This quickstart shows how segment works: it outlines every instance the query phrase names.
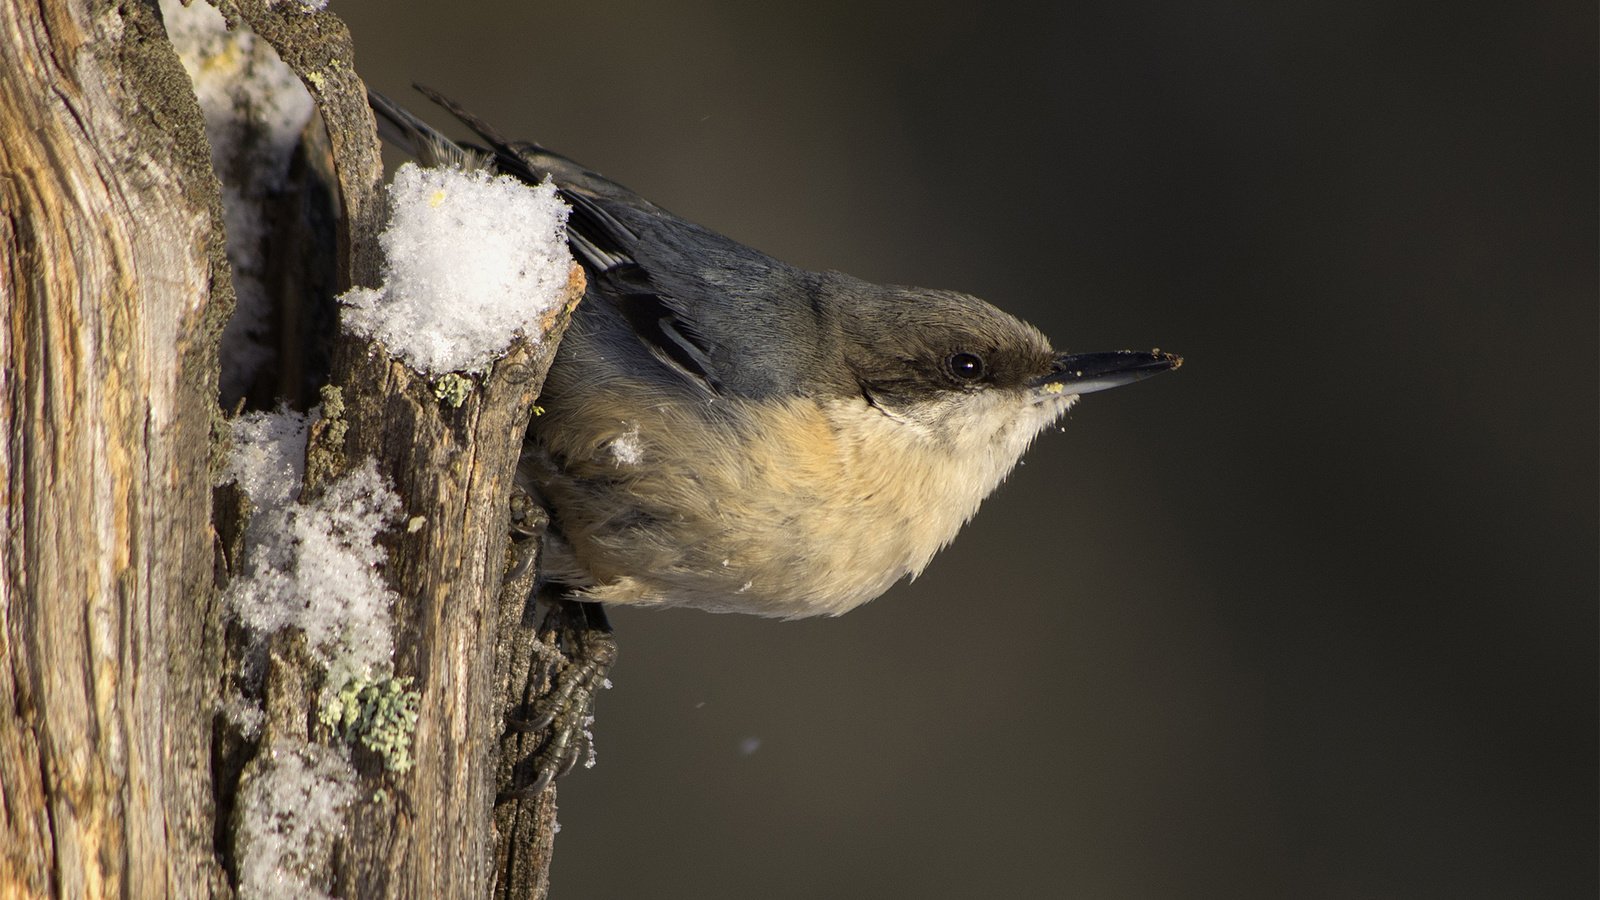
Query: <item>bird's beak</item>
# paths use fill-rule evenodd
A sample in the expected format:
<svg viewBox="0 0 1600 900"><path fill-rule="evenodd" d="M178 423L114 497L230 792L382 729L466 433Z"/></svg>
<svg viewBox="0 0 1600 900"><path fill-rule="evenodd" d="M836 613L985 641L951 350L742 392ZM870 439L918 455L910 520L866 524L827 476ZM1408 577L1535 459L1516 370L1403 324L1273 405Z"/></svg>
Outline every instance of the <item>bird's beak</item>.
<svg viewBox="0 0 1600 900"><path fill-rule="evenodd" d="M1051 372L1033 381L1034 390L1047 394L1080 395L1130 384L1159 373L1179 368L1184 360L1175 354L1153 350L1149 351L1121 351L1075 354L1059 354L1054 358Z"/></svg>

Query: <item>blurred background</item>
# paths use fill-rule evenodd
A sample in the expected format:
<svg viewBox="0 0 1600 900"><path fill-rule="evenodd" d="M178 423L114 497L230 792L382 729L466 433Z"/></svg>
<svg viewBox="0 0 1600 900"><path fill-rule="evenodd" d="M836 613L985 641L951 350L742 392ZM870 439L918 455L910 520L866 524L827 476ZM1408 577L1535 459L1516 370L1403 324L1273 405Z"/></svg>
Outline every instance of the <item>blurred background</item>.
<svg viewBox="0 0 1600 900"><path fill-rule="evenodd" d="M1597 889L1597 425L1596 14L1592 4L1245 3L1002 3L466 2L449 7L339 0L368 82L445 124L407 84L429 82L514 135L538 139L691 218L795 263L884 281L963 289L1026 317L1071 351L1161 347L1188 357L1182 372L1084 400L920 579L841 619L787 623L685 611L614 611L623 655L598 711L598 766L562 782L555 898L1376 897L1594 897Z"/></svg>

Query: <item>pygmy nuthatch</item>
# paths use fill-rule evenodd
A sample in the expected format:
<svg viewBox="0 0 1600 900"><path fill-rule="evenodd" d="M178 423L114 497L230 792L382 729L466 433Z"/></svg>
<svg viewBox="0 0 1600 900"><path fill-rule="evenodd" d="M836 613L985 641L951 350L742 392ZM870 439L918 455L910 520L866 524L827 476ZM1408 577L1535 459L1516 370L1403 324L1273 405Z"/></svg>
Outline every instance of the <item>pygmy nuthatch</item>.
<svg viewBox="0 0 1600 900"><path fill-rule="evenodd" d="M1013 468L1031 441L1084 394L1122 385L1180 366L1180 357L1159 351L1058 354L1038 330L980 299L949 291L872 284L843 274L801 270L663 210L625 188L533 143L513 143L439 95L424 91L480 135L488 149L454 143L379 95L372 98L386 132L428 163L492 167L535 184L551 178L570 207L568 242L588 276L588 289L557 352L529 431L519 478L550 514L552 528L541 554L541 576L568 585L584 600L630 605L678 606L788 618L841 614L880 595L900 578L920 572Z"/></svg>
<svg viewBox="0 0 1600 900"><path fill-rule="evenodd" d="M482 161L534 184L551 178L571 206L568 241L588 275L588 288L551 367L529 435L521 474L553 518L542 559L544 576L580 590L584 599L627 605L676 606L790 618L841 614L878 596L899 579L920 572L1008 474L1032 440L1084 395L1178 367L1181 358L1162 352L1056 353L1038 330L982 300L956 292L873 284L839 273L801 270L663 210L633 192L533 143L510 143L436 96L491 145ZM475 164L476 147L418 145L417 137L446 140L376 94L374 104L425 161Z"/></svg>

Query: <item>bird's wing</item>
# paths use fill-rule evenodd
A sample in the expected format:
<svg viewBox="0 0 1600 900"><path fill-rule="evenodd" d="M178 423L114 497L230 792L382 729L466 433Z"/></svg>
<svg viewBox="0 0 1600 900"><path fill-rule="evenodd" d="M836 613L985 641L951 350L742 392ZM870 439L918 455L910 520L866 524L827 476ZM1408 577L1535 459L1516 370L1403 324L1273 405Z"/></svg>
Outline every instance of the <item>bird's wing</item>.
<svg viewBox="0 0 1600 900"><path fill-rule="evenodd" d="M806 274L734 241L668 213L628 189L536 143L506 139L495 128L435 91L418 85L418 90L456 117L487 145L485 149L453 142L379 93L370 95L386 136L426 161L460 165L482 162L533 185L551 179L572 210L568 223L568 243L589 275L590 293L615 308L647 351L708 396L756 395L785 390L799 372L807 348L778 338L795 332L781 321L795 313L783 292L802 289ZM712 293L721 295L717 303L703 302Z"/></svg>

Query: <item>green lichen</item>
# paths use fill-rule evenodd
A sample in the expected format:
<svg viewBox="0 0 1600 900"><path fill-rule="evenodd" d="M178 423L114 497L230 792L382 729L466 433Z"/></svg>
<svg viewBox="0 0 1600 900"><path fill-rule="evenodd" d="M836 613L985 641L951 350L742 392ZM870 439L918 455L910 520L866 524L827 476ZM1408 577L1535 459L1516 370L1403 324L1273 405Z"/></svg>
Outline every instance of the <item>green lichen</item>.
<svg viewBox="0 0 1600 900"><path fill-rule="evenodd" d="M385 677L380 679L356 678L345 684L321 713L322 722L340 733L347 743L360 744L382 757L386 770L397 773L407 772L415 763L410 753L411 741L417 718L420 693L409 689L412 678Z"/></svg>
<svg viewBox="0 0 1600 900"><path fill-rule="evenodd" d="M470 379L452 372L440 377L435 384L434 393L437 399L453 408L459 408L470 394L473 388L473 383Z"/></svg>

